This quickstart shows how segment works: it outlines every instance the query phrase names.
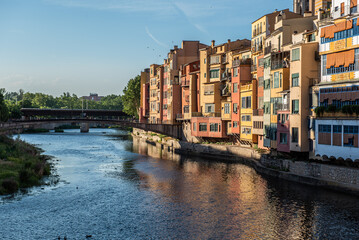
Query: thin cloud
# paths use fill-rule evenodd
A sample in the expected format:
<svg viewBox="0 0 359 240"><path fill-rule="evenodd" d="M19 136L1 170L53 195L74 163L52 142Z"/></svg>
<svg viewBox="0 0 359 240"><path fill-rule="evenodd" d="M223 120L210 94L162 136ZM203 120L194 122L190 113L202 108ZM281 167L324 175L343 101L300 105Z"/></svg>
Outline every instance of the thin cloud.
<svg viewBox="0 0 359 240"><path fill-rule="evenodd" d="M158 0L153 2L146 0L133 0L129 1L119 0L85 0L87 1L79 0L42 0L49 4L53 4L62 6L66 7L85 8L100 10L117 10L127 12L147 12L166 13L170 14L172 9L171 4L166 1L162 0Z"/></svg>
<svg viewBox="0 0 359 240"><path fill-rule="evenodd" d="M147 27L145 27L146 32L149 37L159 45L164 47L168 48L168 46L160 41L155 37L154 37Z"/></svg>

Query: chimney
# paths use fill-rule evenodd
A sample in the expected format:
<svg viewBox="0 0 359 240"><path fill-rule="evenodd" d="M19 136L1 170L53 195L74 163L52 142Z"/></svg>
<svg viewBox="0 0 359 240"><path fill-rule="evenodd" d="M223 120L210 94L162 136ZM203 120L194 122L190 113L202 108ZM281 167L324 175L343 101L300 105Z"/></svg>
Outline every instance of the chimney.
<svg viewBox="0 0 359 240"><path fill-rule="evenodd" d="M228 38L227 43L230 43L232 41L229 39Z"/></svg>
<svg viewBox="0 0 359 240"><path fill-rule="evenodd" d="M178 46L176 44L174 47L174 50L177 50L178 48Z"/></svg>
<svg viewBox="0 0 359 240"><path fill-rule="evenodd" d="M212 47L216 46L215 45L215 40L212 40L211 43L212 43L211 46Z"/></svg>

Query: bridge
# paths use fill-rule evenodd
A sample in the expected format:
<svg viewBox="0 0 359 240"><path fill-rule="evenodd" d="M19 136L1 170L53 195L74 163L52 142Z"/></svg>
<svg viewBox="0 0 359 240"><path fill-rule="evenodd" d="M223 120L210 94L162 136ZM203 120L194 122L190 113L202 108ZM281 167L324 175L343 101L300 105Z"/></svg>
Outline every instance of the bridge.
<svg viewBox="0 0 359 240"><path fill-rule="evenodd" d="M88 132L90 124L95 124L116 125L126 127L138 128L146 131L150 131L162 134L179 139L183 137L182 126L180 125L156 124L141 123L132 119L127 115L121 111L111 110L103 110L61 109L33 109L25 108L21 109L23 114L23 120L15 120L4 123L0 123L0 134L5 134L22 133L24 130L38 128L46 124L81 124L81 132Z"/></svg>

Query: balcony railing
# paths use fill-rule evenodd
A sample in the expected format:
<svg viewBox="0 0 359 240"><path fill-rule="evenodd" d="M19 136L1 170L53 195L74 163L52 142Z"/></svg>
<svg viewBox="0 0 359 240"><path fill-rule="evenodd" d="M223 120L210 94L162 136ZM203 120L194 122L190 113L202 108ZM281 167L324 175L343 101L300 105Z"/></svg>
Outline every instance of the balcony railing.
<svg viewBox="0 0 359 240"><path fill-rule="evenodd" d="M290 106L287 102L286 104L282 103L277 103L276 106L276 110L279 110L286 111L290 109Z"/></svg>
<svg viewBox="0 0 359 240"><path fill-rule="evenodd" d="M221 89L221 96L225 96L227 97L231 95L230 89L230 85L228 84L222 84Z"/></svg>
<svg viewBox="0 0 359 240"><path fill-rule="evenodd" d="M184 114L185 113L189 113L189 106L184 106L183 109Z"/></svg>
<svg viewBox="0 0 359 240"><path fill-rule="evenodd" d="M231 80L231 73L229 72L225 72L221 74L221 81Z"/></svg>
<svg viewBox="0 0 359 240"><path fill-rule="evenodd" d="M267 48L266 46L264 51L265 55L270 54L272 50L271 46L267 46Z"/></svg>
<svg viewBox="0 0 359 240"><path fill-rule="evenodd" d="M228 63L228 59L227 56L222 56L221 61L222 59L222 64Z"/></svg>
<svg viewBox="0 0 359 240"><path fill-rule="evenodd" d="M192 112L191 116L192 114L192 117L201 117L202 115L202 113L200 112Z"/></svg>
<svg viewBox="0 0 359 240"><path fill-rule="evenodd" d="M289 68L289 63L283 60L281 61L272 61L271 71L272 70L274 70L284 68Z"/></svg>
<svg viewBox="0 0 359 240"><path fill-rule="evenodd" d="M232 67L238 67L242 65L251 65L251 59L249 58L245 59L237 59L232 61Z"/></svg>
<svg viewBox="0 0 359 240"><path fill-rule="evenodd" d="M263 46L261 45L257 46L252 47L252 52L259 52L263 50Z"/></svg>
<svg viewBox="0 0 359 240"><path fill-rule="evenodd" d="M206 116L209 117L221 117L221 112L213 112L209 113L206 113Z"/></svg>
<svg viewBox="0 0 359 240"><path fill-rule="evenodd" d="M178 114L176 114L176 119L183 119L184 118L184 114L180 113Z"/></svg>
<svg viewBox="0 0 359 240"><path fill-rule="evenodd" d="M263 116L264 114L264 109L254 109L253 112L253 116Z"/></svg>
<svg viewBox="0 0 359 240"><path fill-rule="evenodd" d="M252 65L251 68L251 72L253 72L257 71L257 65Z"/></svg>
<svg viewBox="0 0 359 240"><path fill-rule="evenodd" d="M176 79L170 81L170 84L173 85L179 85L180 83L178 78L174 78Z"/></svg>

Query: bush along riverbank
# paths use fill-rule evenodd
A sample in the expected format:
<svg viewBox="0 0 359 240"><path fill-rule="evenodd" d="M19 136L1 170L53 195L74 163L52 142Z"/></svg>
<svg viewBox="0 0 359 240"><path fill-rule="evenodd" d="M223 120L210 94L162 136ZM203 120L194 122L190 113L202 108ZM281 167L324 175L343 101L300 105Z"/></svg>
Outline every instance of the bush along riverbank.
<svg viewBox="0 0 359 240"><path fill-rule="evenodd" d="M50 174L50 165L47 161L49 157L41 154L41 150L32 145L25 142L19 139L13 139L3 135L0 138L0 195L2 195L14 193L20 189L34 186L42 184L42 177Z"/></svg>

